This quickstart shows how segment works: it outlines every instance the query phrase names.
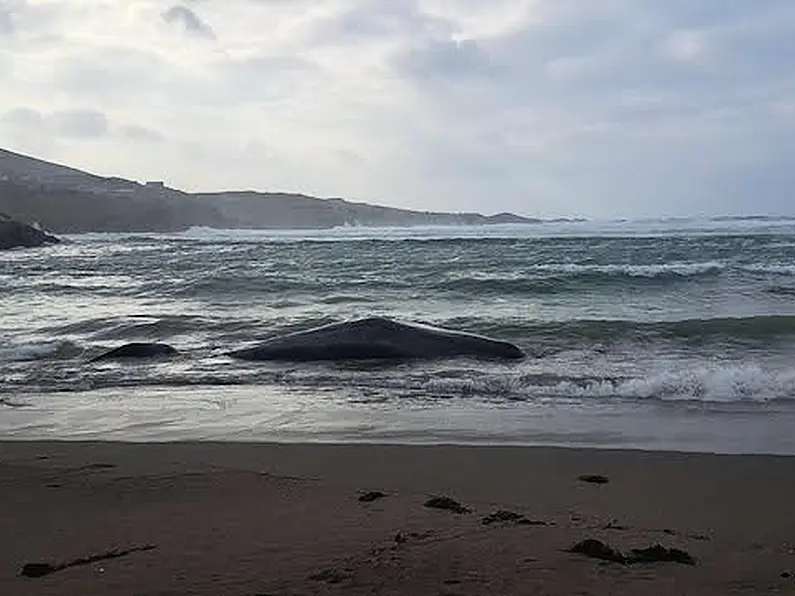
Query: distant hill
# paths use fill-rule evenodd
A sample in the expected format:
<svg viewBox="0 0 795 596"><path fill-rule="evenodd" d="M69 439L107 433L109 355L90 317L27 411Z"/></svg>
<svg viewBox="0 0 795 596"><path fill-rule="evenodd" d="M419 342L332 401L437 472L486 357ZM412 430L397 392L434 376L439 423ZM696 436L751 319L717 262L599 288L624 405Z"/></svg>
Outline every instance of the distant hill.
<svg viewBox="0 0 795 596"><path fill-rule="evenodd" d="M488 216L476 213L451 213L416 211L352 202L340 198L324 199L299 194L246 191L203 193L188 193L167 187L161 182L140 183L117 177L104 177L61 165L0 149L0 210L19 220L39 223L46 229L60 233L94 232L178 231L197 226L221 228L274 229L320 229L345 226L481 225L514 223L539 223L543 221L507 213Z"/></svg>

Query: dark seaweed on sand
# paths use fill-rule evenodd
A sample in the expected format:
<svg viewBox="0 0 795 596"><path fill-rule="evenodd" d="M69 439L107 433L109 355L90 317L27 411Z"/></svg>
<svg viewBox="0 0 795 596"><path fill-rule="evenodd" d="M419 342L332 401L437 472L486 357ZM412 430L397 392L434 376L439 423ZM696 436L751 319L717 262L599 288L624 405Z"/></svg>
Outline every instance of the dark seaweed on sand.
<svg viewBox="0 0 795 596"><path fill-rule="evenodd" d="M580 475L578 479L583 482L595 484L605 484L609 483L609 478L606 476L596 474Z"/></svg>
<svg viewBox="0 0 795 596"><path fill-rule="evenodd" d="M471 512L471 510L467 508L457 501L449 497L444 496L440 496L429 499L425 504L425 507L450 511L457 514L466 514Z"/></svg>
<svg viewBox="0 0 795 596"><path fill-rule="evenodd" d="M144 552L149 550L156 549L156 545L149 545L141 547L136 547L124 550L114 550L81 558L65 563L28 563L24 565L20 572L21 577L38 578L46 576L71 567L87 565L97 562L119 558L137 552Z"/></svg>
<svg viewBox="0 0 795 596"><path fill-rule="evenodd" d="M575 544L569 548L569 552L580 554L593 558L624 564L668 562L690 565L695 565L696 561L694 557L685 551L677 548L667 548L661 545L657 544L641 549L632 549L631 554L626 555L603 542L595 539L586 539Z"/></svg>

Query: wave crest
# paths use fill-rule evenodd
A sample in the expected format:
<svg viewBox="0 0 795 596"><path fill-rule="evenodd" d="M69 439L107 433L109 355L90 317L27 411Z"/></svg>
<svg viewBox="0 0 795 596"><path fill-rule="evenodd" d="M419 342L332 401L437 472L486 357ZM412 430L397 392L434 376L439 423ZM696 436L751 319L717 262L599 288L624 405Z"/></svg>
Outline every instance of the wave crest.
<svg viewBox="0 0 795 596"><path fill-rule="evenodd" d="M72 342L68 341L48 341L46 342L34 343L27 345L4 345L0 346L0 362L21 362L39 360L44 360L67 359L73 358L83 353L83 348Z"/></svg>
<svg viewBox="0 0 795 596"><path fill-rule="evenodd" d="M435 379L427 382L425 388L431 395L443 397L476 397L514 401L529 401L541 399L581 399L585 398L676 401L722 402L763 401L795 398L795 371L770 371L755 365L724 365L715 367L704 366L682 370L663 371L636 378L569 377L553 375L491 376L487 375L477 378L455 379Z"/></svg>

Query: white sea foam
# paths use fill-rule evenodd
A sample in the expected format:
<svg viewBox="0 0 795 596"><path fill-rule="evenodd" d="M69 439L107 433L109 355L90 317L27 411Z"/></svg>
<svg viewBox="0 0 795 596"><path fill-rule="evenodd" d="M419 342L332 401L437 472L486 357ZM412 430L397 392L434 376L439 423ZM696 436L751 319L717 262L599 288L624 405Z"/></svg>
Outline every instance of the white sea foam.
<svg viewBox="0 0 795 596"><path fill-rule="evenodd" d="M67 358L81 353L83 349L71 342L65 341L46 341L48 342L33 343L26 345L20 345L6 344L0 345L0 362L21 362L53 358Z"/></svg>
<svg viewBox="0 0 795 596"><path fill-rule="evenodd" d="M572 275L595 274L651 278L675 275L684 277L695 276L719 272L726 268L723 264L713 261L695 263L677 262L649 265L622 265L618 264L600 265L568 264L563 263L538 265L532 268L536 271L552 273L560 273Z"/></svg>
<svg viewBox="0 0 795 596"><path fill-rule="evenodd" d="M669 400L690 400L710 402L764 401L775 399L795 399L795 371L769 371L755 365L727 365L710 367L704 366L690 369L665 371L638 378L618 381L598 381L584 385L575 385L569 382L562 383L555 388L562 393L580 397L610 397Z"/></svg>
<svg viewBox="0 0 795 596"><path fill-rule="evenodd" d="M510 376L485 376L475 379L444 379L431 381L425 386L429 393L449 397L477 397L528 401L551 398L614 398L647 400L721 402L767 401L777 399L795 399L795 371L771 371L755 365L717 365L696 367L682 370L665 370L634 378L622 378L584 379L571 377L537 376L522 377Z"/></svg>

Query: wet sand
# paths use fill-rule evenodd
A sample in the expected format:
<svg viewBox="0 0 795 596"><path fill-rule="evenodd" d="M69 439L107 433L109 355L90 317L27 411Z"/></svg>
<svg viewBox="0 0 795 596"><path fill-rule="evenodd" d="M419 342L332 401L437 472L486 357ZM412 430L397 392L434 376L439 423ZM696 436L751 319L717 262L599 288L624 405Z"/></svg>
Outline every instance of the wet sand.
<svg viewBox="0 0 795 596"><path fill-rule="evenodd" d="M35 442L2 442L0 450L0 595L225 595L394 594L419 595L795 594L795 457L734 456L541 448L189 443L152 444ZM645 562L632 552L656 544L692 555L694 562ZM611 561L568 551L575 543L594 538L620 555ZM425 506L433 497L449 497L469 512Z"/></svg>

